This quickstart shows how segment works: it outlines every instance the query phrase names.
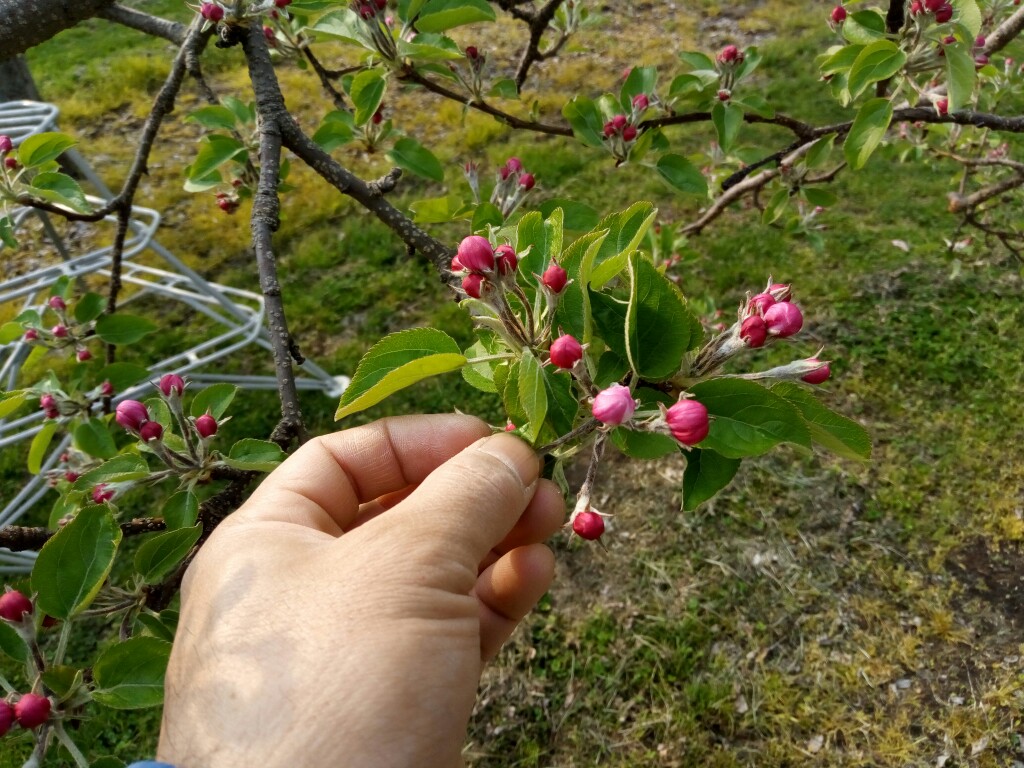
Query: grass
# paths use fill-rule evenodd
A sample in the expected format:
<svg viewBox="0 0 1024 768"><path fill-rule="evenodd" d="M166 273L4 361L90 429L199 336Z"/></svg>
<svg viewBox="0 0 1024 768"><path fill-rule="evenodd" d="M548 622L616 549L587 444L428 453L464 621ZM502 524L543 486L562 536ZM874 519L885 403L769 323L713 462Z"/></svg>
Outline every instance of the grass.
<svg viewBox="0 0 1024 768"><path fill-rule="evenodd" d="M1024 346L1021 266L980 241L956 259L942 246L957 224L945 211L947 167L899 164L881 153L859 174L844 173L834 185L842 203L827 213L824 251L782 236L742 205L687 245L694 252L679 275L685 292L729 308L770 273L795 283L810 326L800 354L824 342L835 371L825 399L870 429L876 450L868 466L786 449L746 464L730 488L695 513L679 513L680 461L637 464L612 455L596 496L598 508L615 514L606 549L555 538L559 572L553 589L485 675L466 753L474 766L917 766L1007 766L1024 759L1022 742L1024 523L1021 511L1023 426L1019 350ZM331 370L350 371L366 347L389 330L430 323L467 341L470 325L430 276L383 227L297 168L278 240L284 295L303 351ZM535 79L542 116L554 120L561 103L584 84L591 96L614 83L626 65L656 63L669 73L675 51L755 40L761 48L764 94L794 115L824 121L839 115L810 64L827 37L821 4L768 1L749 9L692 1L670 15L654 3L580 33L562 59L538 66ZM117 179L168 54L166 45L95 21L41 46L29 57L44 95L64 107L64 127L83 138L95 166ZM491 169L512 153L537 170L542 194L576 197L609 213L645 196L656 201L666 226L692 217L697 207L631 167L614 169L606 158L561 140L524 135L414 93L387 98L399 126L431 143L445 161L484 160ZM167 215L161 241L218 281L254 289L245 215L222 217L209 197L183 194L179 168L191 158L199 131L192 123L171 122L151 166L141 199ZM456 407L500 421L495 402L450 377L414 388L355 419ZM127 760L152 753L158 717L101 714L84 726L82 742ZM230 428L234 435L265 433L276 419L276 402L269 393L245 393ZM292 104L309 127L323 108L313 79L286 64L279 68ZM238 51L210 50L203 59L218 89L242 86ZM315 431L332 429L333 403L311 394L302 403ZM381 175L387 160L348 149L338 157L364 176ZM712 134L696 126L677 136L688 147L705 146ZM441 190L408 179L400 204ZM1 768L21 764L24 741L0 755ZM152 10L182 16L180 5L168 0ZM197 103L190 91L180 99L179 118ZM523 36L511 28L503 47L511 53ZM341 62L340 49L326 45L328 63ZM911 244L909 255L891 245L895 238ZM457 190L461 183L453 164L447 180ZM459 229L434 230L453 240Z"/></svg>

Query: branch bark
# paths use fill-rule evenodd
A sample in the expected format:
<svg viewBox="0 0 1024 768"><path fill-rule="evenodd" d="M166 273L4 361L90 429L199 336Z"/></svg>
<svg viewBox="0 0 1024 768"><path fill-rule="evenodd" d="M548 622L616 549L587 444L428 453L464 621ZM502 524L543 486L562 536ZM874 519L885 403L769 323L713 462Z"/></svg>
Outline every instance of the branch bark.
<svg viewBox="0 0 1024 768"><path fill-rule="evenodd" d="M99 15L108 20L156 37L163 38L180 46L184 43L188 29L187 25L165 19L123 6L115 4L103 10Z"/></svg>
<svg viewBox="0 0 1024 768"><path fill-rule="evenodd" d="M60 32L96 15L115 4L113 0L76 0L72 2L65 0L0 0L0 18L3 22L0 26L0 57L7 58L23 53L30 48L51 38Z"/></svg>

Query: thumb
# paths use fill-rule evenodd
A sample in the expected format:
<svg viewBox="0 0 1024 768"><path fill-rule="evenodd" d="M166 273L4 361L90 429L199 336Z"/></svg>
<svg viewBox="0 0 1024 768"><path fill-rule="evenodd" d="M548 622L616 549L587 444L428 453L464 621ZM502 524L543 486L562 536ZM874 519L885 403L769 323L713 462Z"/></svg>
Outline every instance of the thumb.
<svg viewBox="0 0 1024 768"><path fill-rule="evenodd" d="M453 561L472 570L474 577L484 556L507 535L523 513L536 490L541 464L535 451L522 440L511 435L500 433L477 441L434 470L407 498L379 518L388 524L392 534L402 540L405 551L430 556L433 562Z"/></svg>

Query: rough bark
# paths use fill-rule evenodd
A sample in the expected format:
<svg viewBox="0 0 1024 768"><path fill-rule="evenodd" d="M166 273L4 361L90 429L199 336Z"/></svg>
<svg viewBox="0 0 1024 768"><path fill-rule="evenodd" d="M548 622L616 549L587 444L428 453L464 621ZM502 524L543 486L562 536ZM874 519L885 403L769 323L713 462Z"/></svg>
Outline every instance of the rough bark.
<svg viewBox="0 0 1024 768"><path fill-rule="evenodd" d="M114 0L0 0L0 18L3 22L0 26L0 58L9 58L24 52L28 49L51 38L63 30L94 16L114 4Z"/></svg>

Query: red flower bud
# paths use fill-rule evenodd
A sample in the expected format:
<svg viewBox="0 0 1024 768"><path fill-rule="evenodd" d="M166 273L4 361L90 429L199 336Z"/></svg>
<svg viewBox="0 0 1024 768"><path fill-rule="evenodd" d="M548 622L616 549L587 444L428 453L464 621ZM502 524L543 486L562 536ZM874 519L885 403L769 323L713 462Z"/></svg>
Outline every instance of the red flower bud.
<svg viewBox="0 0 1024 768"><path fill-rule="evenodd" d="M13 142L8 135L0 135L0 153L6 154L6 153L11 151L14 147Z"/></svg>
<svg viewBox="0 0 1024 768"><path fill-rule="evenodd" d="M51 328L51 332L55 337L59 338L63 338L67 337L68 333L67 327L61 324L57 324Z"/></svg>
<svg viewBox="0 0 1024 768"><path fill-rule="evenodd" d="M203 18L214 23L221 21L224 16L224 9L216 3L210 2L201 3L200 12Z"/></svg>
<svg viewBox="0 0 1024 768"><path fill-rule="evenodd" d="M839 24L845 21L847 17L847 10L841 5L832 9L831 16L832 23Z"/></svg>
<svg viewBox="0 0 1024 768"><path fill-rule="evenodd" d="M195 424L196 430L202 438L208 438L216 435L219 426L215 418L209 414L205 414L195 419Z"/></svg>
<svg viewBox="0 0 1024 768"><path fill-rule="evenodd" d="M946 4L947 0L923 0L924 8L929 12L934 12L940 9L942 6Z"/></svg>
<svg viewBox="0 0 1024 768"><path fill-rule="evenodd" d="M10 730L16 719L14 707L0 698L0 737L2 737Z"/></svg>
<svg viewBox="0 0 1024 768"><path fill-rule="evenodd" d="M225 197L218 199L217 204L220 209L229 215L234 213L238 209L239 205L237 201L232 200Z"/></svg>
<svg viewBox="0 0 1024 768"><path fill-rule="evenodd" d="M531 190L535 185L535 178L533 174L529 173L524 173L520 175L518 182L520 187L523 187L527 191Z"/></svg>
<svg viewBox="0 0 1024 768"><path fill-rule="evenodd" d="M647 109L649 106L649 99L645 94L641 93L636 95L632 100L632 105L635 110L640 111Z"/></svg>
<svg viewBox="0 0 1024 768"><path fill-rule="evenodd" d="M43 410L56 408L57 404L56 400L53 395L49 394L43 394L40 398L40 406Z"/></svg>
<svg viewBox="0 0 1024 768"><path fill-rule="evenodd" d="M44 410L44 416L48 419L56 419L60 417L60 411L56 408L48 408Z"/></svg>
<svg viewBox="0 0 1024 768"><path fill-rule="evenodd" d="M275 0L275 6L278 8L283 8L291 4L292 0Z"/></svg>
<svg viewBox="0 0 1024 768"><path fill-rule="evenodd" d="M629 142L633 141L637 135L637 127L629 125L623 129L622 133L622 137L624 141Z"/></svg>
<svg viewBox="0 0 1024 768"><path fill-rule="evenodd" d="M731 44L724 47L717 56L717 61L721 63L730 63L742 61L743 55L736 46Z"/></svg>
<svg viewBox="0 0 1024 768"><path fill-rule="evenodd" d="M66 304L63 298L59 296L51 296L48 302L48 306L52 309L56 311L63 311L67 309Z"/></svg>
<svg viewBox="0 0 1024 768"><path fill-rule="evenodd" d="M749 300L747 307L748 312L761 314L771 306L776 303L776 298L767 292L756 295Z"/></svg>
<svg viewBox="0 0 1024 768"><path fill-rule="evenodd" d="M14 156L9 156L4 159L4 165L7 169L12 170L16 169L19 165L17 160Z"/></svg>
<svg viewBox="0 0 1024 768"><path fill-rule="evenodd" d="M262 29L264 36L268 43L271 47L275 47L277 43L276 33L272 27L264 25Z"/></svg>
<svg viewBox="0 0 1024 768"><path fill-rule="evenodd" d="M140 438L145 442L149 442L153 440L161 440L164 431L162 425L158 422L154 421L150 421L141 426L139 433Z"/></svg>
<svg viewBox="0 0 1024 768"><path fill-rule="evenodd" d="M803 376L802 380L811 384L820 384L829 379L830 377L830 368L827 361L822 367ZM817 358L811 358L807 361L813 363L819 362Z"/></svg>
<svg viewBox="0 0 1024 768"><path fill-rule="evenodd" d="M34 729L45 723L49 718L52 706L50 700L43 696L32 693L26 693L15 704L14 710L17 721L22 727L29 730Z"/></svg>
<svg viewBox="0 0 1024 768"><path fill-rule="evenodd" d="M618 384L613 384L606 389L600 392L595 396L592 408L593 416L599 421L608 426L617 426L631 419L637 404L628 387Z"/></svg>
<svg viewBox="0 0 1024 768"><path fill-rule="evenodd" d="M76 357L79 362L86 362L92 358L91 352L87 348L82 348L77 350Z"/></svg>
<svg viewBox="0 0 1024 768"><path fill-rule="evenodd" d="M765 343L768 333L767 327L763 318L759 315L754 315L747 317L743 322L740 329L740 337L749 348L760 348Z"/></svg>
<svg viewBox="0 0 1024 768"><path fill-rule="evenodd" d="M777 336L783 338L794 335L801 329L803 321L802 314L798 307L791 302L780 302L765 310L764 319L769 335Z"/></svg>
<svg viewBox="0 0 1024 768"><path fill-rule="evenodd" d="M123 400L116 408L115 418L118 424L130 431L137 433L143 425L150 420L150 415L145 405L139 401L133 400Z"/></svg>
<svg viewBox="0 0 1024 768"><path fill-rule="evenodd" d="M626 116L622 114L619 114L614 116L610 122L616 131L622 130L626 126L628 122Z"/></svg>
<svg viewBox="0 0 1024 768"><path fill-rule="evenodd" d="M24 334L23 339L30 342L38 339L39 335L37 330L33 328L29 328Z"/></svg>
<svg viewBox="0 0 1024 768"><path fill-rule="evenodd" d="M792 294L792 289L790 284L777 283L773 283L768 286L765 292L769 293L777 302L781 302L790 301Z"/></svg>
<svg viewBox="0 0 1024 768"><path fill-rule="evenodd" d="M495 257L494 250L487 238L476 235L472 235L463 239L458 247L457 256L463 267L473 272L485 273L493 271L495 264Z"/></svg>
<svg viewBox="0 0 1024 768"><path fill-rule="evenodd" d="M583 349L579 342L571 335L563 335L551 343L549 352L551 362L556 366L563 369L571 369L583 356Z"/></svg>
<svg viewBox="0 0 1024 768"><path fill-rule="evenodd" d="M911 15L918 15L922 13L924 9L921 0L913 0L910 6L909 10Z"/></svg>
<svg viewBox="0 0 1024 768"><path fill-rule="evenodd" d="M12 622L20 622L26 614L31 614L33 611L33 606L31 600L18 590L9 590L0 596L0 619Z"/></svg>
<svg viewBox="0 0 1024 768"><path fill-rule="evenodd" d="M935 11L935 18L937 23L945 23L951 20L954 12L952 5L945 3Z"/></svg>
<svg viewBox="0 0 1024 768"><path fill-rule="evenodd" d="M567 271L553 261L542 275L541 280L542 284L555 294L559 294L564 288L568 279Z"/></svg>
<svg viewBox="0 0 1024 768"><path fill-rule="evenodd" d="M948 99L944 98L936 101L935 103L935 107L939 115L948 115L948 110L949 104Z"/></svg>
<svg viewBox="0 0 1024 768"><path fill-rule="evenodd" d="M466 57L474 61L479 58L479 49L475 46L466 46L465 50Z"/></svg>
<svg viewBox="0 0 1024 768"><path fill-rule="evenodd" d="M497 261L498 272L502 275L507 275L515 272L518 262L517 256L513 248L509 245L499 245L494 251Z"/></svg>
<svg viewBox="0 0 1024 768"><path fill-rule="evenodd" d="M720 89L717 94L717 98L722 102L728 102L731 98L731 91L724 89Z"/></svg>
<svg viewBox="0 0 1024 768"><path fill-rule="evenodd" d="M159 379L158 387L165 396L169 397L173 395L177 396L181 396L186 386L182 377L176 374L166 374Z"/></svg>
<svg viewBox="0 0 1024 768"><path fill-rule="evenodd" d="M112 384L109 380L105 380L102 384L100 388L100 392L102 396L106 397L110 397L114 394L115 390Z"/></svg>
<svg viewBox="0 0 1024 768"><path fill-rule="evenodd" d="M64 473L64 479L69 483L74 483L80 476L79 474L73 471L69 470Z"/></svg>
<svg viewBox="0 0 1024 768"><path fill-rule="evenodd" d="M480 299L485 281L484 276L478 273L472 273L465 276L462 281L462 287L464 292L469 296L476 299Z"/></svg>
<svg viewBox="0 0 1024 768"><path fill-rule="evenodd" d="M509 171L511 173L519 173L523 171L523 165L520 159L515 156L511 156L506 162L505 166Z"/></svg>
<svg viewBox="0 0 1024 768"><path fill-rule="evenodd" d="M465 271L465 268L462 264L457 255L451 259L450 271L454 273L459 273Z"/></svg>
<svg viewBox="0 0 1024 768"><path fill-rule="evenodd" d="M369 19L373 18L374 14L374 10L372 6L367 3L364 3L359 6L358 12L363 19Z"/></svg>
<svg viewBox="0 0 1024 768"><path fill-rule="evenodd" d="M370 121L375 125L380 125L383 121L383 115L382 108L378 108L375 112Z"/></svg>
<svg viewBox="0 0 1024 768"><path fill-rule="evenodd" d="M91 497L95 504L102 504L107 502L114 498L115 494L114 490L108 488L106 483L101 483L92 488Z"/></svg>
<svg viewBox="0 0 1024 768"><path fill-rule="evenodd" d="M980 68L986 66L990 60L988 56L984 54L979 54L973 59L975 60L976 68Z"/></svg>
<svg viewBox="0 0 1024 768"><path fill-rule="evenodd" d="M609 121L604 124L603 129L603 133L605 138L609 138L616 133L616 129L612 121Z"/></svg>
<svg viewBox="0 0 1024 768"><path fill-rule="evenodd" d="M682 399L666 411L665 417L669 430L674 438L681 443L690 446L698 444L709 434L709 417L706 407L694 399Z"/></svg>
<svg viewBox="0 0 1024 768"><path fill-rule="evenodd" d="M589 510L578 513L573 517L572 524L573 531L582 538L589 540L597 540L602 536L605 530L605 523L603 517L596 512Z"/></svg>

